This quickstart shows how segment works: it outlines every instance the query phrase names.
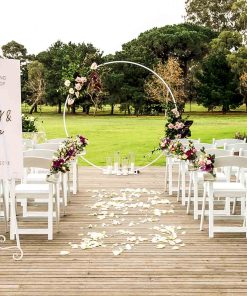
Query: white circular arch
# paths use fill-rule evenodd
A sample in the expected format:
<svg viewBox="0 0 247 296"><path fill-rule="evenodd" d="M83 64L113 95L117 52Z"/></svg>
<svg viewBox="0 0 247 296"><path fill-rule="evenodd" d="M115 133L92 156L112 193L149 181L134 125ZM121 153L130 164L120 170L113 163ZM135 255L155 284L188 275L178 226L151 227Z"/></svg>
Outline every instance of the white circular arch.
<svg viewBox="0 0 247 296"><path fill-rule="evenodd" d="M112 61L103 63L97 66L99 68L108 65L120 63L125 64L130 64L138 66L147 70L157 77L166 87L172 98L172 99L176 109L177 107L176 101L172 92L169 86L161 76L151 69L141 64L135 62L119 60L120 61ZM67 137L69 136L67 129L66 122L66 110L69 96L67 96L64 106L63 117L64 130ZM140 171L146 168L156 162L163 154L163 151L162 153L158 155L158 157L146 165L137 169ZM92 166L98 169L103 170L103 168L99 166L96 165L85 158L85 157L81 155L81 158L86 162Z"/></svg>

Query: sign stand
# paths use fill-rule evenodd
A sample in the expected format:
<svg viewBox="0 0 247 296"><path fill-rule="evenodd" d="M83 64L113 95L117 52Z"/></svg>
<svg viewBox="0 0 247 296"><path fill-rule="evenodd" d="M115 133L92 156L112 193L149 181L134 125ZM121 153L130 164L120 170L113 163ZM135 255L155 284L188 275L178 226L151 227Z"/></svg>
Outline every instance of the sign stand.
<svg viewBox="0 0 247 296"><path fill-rule="evenodd" d="M20 73L20 61L12 59L11 60L5 59L0 59L0 180L8 181L9 187L9 192L6 192L3 184L3 198L7 203L6 208L9 207L9 201L10 203L10 239L16 238L16 246L0 247L0 250L15 250L13 257L14 260L21 260L23 256L23 252L20 243L19 234L17 225L15 191L15 179L22 179L23 169L22 128L21 111L21 96ZM0 235L0 243L4 243L6 239L5 235ZM5 211L6 221L9 217L8 211Z"/></svg>

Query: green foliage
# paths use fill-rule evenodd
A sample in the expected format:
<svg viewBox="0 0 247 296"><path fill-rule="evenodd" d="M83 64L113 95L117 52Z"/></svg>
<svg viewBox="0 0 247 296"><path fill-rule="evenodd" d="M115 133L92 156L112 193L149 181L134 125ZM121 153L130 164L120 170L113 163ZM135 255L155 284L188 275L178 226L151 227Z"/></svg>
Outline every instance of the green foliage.
<svg viewBox="0 0 247 296"><path fill-rule="evenodd" d="M197 88L197 93L198 95L197 102L212 111L216 106L222 106L222 112L227 112L231 108L235 108L239 106L242 102L242 97L239 92L238 87L238 81L235 76L227 62L226 57L223 52L218 52L209 54L203 61L201 67L197 74L198 83Z"/></svg>
<svg viewBox="0 0 247 296"><path fill-rule="evenodd" d="M36 132L38 131L36 127L35 123L37 119L38 118L34 118L34 117L23 114L22 115L22 132Z"/></svg>
<svg viewBox="0 0 247 296"><path fill-rule="evenodd" d="M246 0L190 0L186 0L186 11L187 15L186 20L195 24L201 25L212 28L214 30L220 32L224 30L234 30L243 32L243 34L246 34L247 26L246 28L247 18L247 4Z"/></svg>

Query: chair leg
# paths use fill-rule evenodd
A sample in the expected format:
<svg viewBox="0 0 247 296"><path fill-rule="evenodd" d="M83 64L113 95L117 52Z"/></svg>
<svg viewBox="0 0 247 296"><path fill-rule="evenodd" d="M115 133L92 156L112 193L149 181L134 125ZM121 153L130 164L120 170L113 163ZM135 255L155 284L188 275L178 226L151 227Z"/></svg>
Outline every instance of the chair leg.
<svg viewBox="0 0 247 296"><path fill-rule="evenodd" d="M191 196L192 179L192 174L190 171L189 182L189 186L188 195L187 210L187 214L189 214L190 210Z"/></svg>
<svg viewBox="0 0 247 296"><path fill-rule="evenodd" d="M165 173L165 183L164 190L166 193L167 189L167 183L168 171L168 167L167 162L166 160Z"/></svg>
<svg viewBox="0 0 247 296"><path fill-rule="evenodd" d="M172 188L173 184L173 175L172 170L173 168L171 163L169 163L168 166L168 174L169 190L169 195L172 195L173 193L173 186Z"/></svg>
<svg viewBox="0 0 247 296"><path fill-rule="evenodd" d="M203 229L204 219L205 215L205 211L206 197L206 184L204 184L203 198L202 205L201 217L200 228L201 232Z"/></svg>
<svg viewBox="0 0 247 296"><path fill-rule="evenodd" d="M8 216L7 211L7 207L8 205L6 203L6 198L7 197L3 196L3 211L4 215L5 229L5 233L9 232L8 231L8 219L7 214Z"/></svg>
<svg viewBox="0 0 247 296"><path fill-rule="evenodd" d="M72 186L73 194L76 194L77 192L77 164L75 160L72 164Z"/></svg>
<svg viewBox="0 0 247 296"><path fill-rule="evenodd" d="M210 189L209 194L209 237L212 238L214 237L214 199Z"/></svg>
<svg viewBox="0 0 247 296"><path fill-rule="evenodd" d="M67 180L68 182L67 174L63 174L62 176L62 180L63 196L65 206L67 206L67 201L68 195L67 197L68 193L68 184Z"/></svg>
<svg viewBox="0 0 247 296"><path fill-rule="evenodd" d="M48 208L48 240L52 240L53 238L53 197L52 190L51 188L49 193Z"/></svg>
<svg viewBox="0 0 247 296"><path fill-rule="evenodd" d="M198 184L197 180L194 180L194 220L198 220L199 216L198 201Z"/></svg>
<svg viewBox="0 0 247 296"><path fill-rule="evenodd" d="M186 191L186 185L185 174L185 170L182 165L181 179L182 185L182 191L181 189L182 193L182 205L184 205L185 207L186 203L186 195L185 197L186 193L185 195Z"/></svg>
<svg viewBox="0 0 247 296"><path fill-rule="evenodd" d="M235 214L236 212L236 198L234 198L232 212L232 214Z"/></svg>
<svg viewBox="0 0 247 296"><path fill-rule="evenodd" d="M15 181L11 180L10 195L10 240L14 240L18 229L17 223L16 212L16 201L14 189L15 186L13 182Z"/></svg>
<svg viewBox="0 0 247 296"><path fill-rule="evenodd" d="M55 187L56 192L55 196L56 212L56 220L57 232L59 232L59 228L60 216L60 195L59 184L56 184Z"/></svg>
<svg viewBox="0 0 247 296"><path fill-rule="evenodd" d="M181 176L180 163L179 165L178 177L178 181L177 196L177 201L180 201L180 195L181 181Z"/></svg>

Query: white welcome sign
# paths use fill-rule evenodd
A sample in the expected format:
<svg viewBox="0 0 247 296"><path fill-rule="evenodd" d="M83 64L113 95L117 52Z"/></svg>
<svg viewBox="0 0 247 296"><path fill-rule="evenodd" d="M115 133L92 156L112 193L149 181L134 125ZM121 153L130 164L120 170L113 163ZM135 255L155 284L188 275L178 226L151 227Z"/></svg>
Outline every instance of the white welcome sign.
<svg viewBox="0 0 247 296"><path fill-rule="evenodd" d="M21 96L20 73L20 62L17 60L0 59L0 179L20 178L22 176L23 168L22 136L21 104Z"/></svg>

